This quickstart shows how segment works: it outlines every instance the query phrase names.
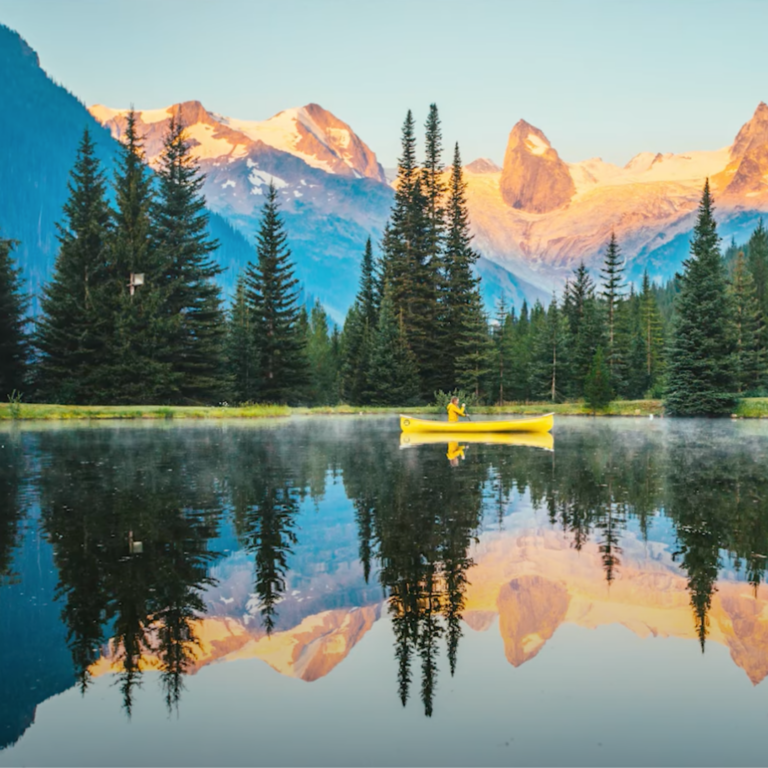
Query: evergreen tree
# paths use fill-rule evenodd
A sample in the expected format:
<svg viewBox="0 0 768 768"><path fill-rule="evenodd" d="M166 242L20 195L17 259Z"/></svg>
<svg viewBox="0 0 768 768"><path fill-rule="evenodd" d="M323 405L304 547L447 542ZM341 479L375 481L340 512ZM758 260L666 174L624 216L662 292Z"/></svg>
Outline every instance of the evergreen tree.
<svg viewBox="0 0 768 768"><path fill-rule="evenodd" d="M641 315L640 319L645 355L645 372L647 380L647 387L652 390L656 389L664 370L664 338L663 325L655 293L652 289L648 274L646 271L643 276L642 291L640 295Z"/></svg>
<svg viewBox="0 0 768 768"><path fill-rule="evenodd" d="M554 402L561 399L567 383L567 367L568 326L566 318L558 305L557 300L554 295L543 321L538 327L533 347L533 357L531 375L531 386L535 396L548 399Z"/></svg>
<svg viewBox="0 0 768 768"><path fill-rule="evenodd" d="M395 315L402 318L403 328L418 365L420 390L423 398L428 399L439 385L440 351L433 340L438 321L437 310L437 270L439 266L431 257L430 226L422 175L416 159L416 144L412 114L409 109L403 128L402 139L402 153L399 161L394 205L382 239L382 281L389 283Z"/></svg>
<svg viewBox="0 0 768 768"><path fill-rule="evenodd" d="M508 385L512 368L512 360L515 325L514 306L508 311L503 294L498 303L496 319L492 334L492 361L491 368L493 372L491 380L491 392L499 405L503 405L505 396L505 385ZM508 386L506 395L510 395L511 391Z"/></svg>
<svg viewBox="0 0 768 768"><path fill-rule="evenodd" d="M386 282L382 299L379 321L372 349L371 373L374 403L384 405L407 405L416 401L419 395L418 378L418 371L415 358L408 344L402 317L396 314L393 291Z"/></svg>
<svg viewBox="0 0 768 768"><path fill-rule="evenodd" d="M12 254L16 241L0 237L0 400L5 400L15 391L22 393L26 380L28 357L28 343L25 328L27 322L26 315L29 300L22 293L21 269L16 268Z"/></svg>
<svg viewBox="0 0 768 768"><path fill-rule="evenodd" d="M456 382L460 388L473 392L478 400L481 395L481 382L490 370L491 350L491 341L488 329L488 325L479 293L475 292L471 297L463 318L460 332L457 336L455 343L457 352L456 361Z"/></svg>
<svg viewBox="0 0 768 768"><path fill-rule="evenodd" d="M525 299L521 307L519 318L512 324L514 329L510 355L509 380L506 388L510 393L511 399L526 402L532 397L530 374L533 336L530 326L530 313Z"/></svg>
<svg viewBox="0 0 768 768"><path fill-rule="evenodd" d="M762 363L757 340L759 310L752 275L748 269L743 252L739 252L735 261L730 290L733 308L735 352L735 371L737 390L740 393L757 388L764 372L759 369Z"/></svg>
<svg viewBox="0 0 768 768"><path fill-rule="evenodd" d="M647 371L647 350L643 324L643 310L642 297L634 292L630 287L630 294L623 306L624 323L628 340L624 375L619 393L623 397L629 399L638 399L643 398L650 387L650 377Z"/></svg>
<svg viewBox="0 0 768 768"><path fill-rule="evenodd" d="M447 226L444 256L445 271L442 313L447 331L443 356L443 388L448 391L458 385L479 392L479 380L489 369L490 343L479 290L479 281L472 270L480 255L471 247L472 236L469 227L469 217L466 200L466 189L458 144L455 144L447 207Z"/></svg>
<svg viewBox="0 0 768 768"><path fill-rule="evenodd" d="M677 301L675 322L668 360L668 373L665 406L671 415L708 415L728 413L733 409L735 388L731 300L727 290L724 267L721 255L708 179L707 178L690 247L691 255L684 263L684 272L681 278L681 291Z"/></svg>
<svg viewBox="0 0 768 768"><path fill-rule="evenodd" d="M569 284L569 292L564 298L564 313L568 319L570 339L569 343L571 360L569 395L575 399L584 396L585 382L597 349L603 342L604 333L600 308L597 302L594 284L585 266L582 262L574 272L574 279Z"/></svg>
<svg viewBox="0 0 768 768"><path fill-rule="evenodd" d="M765 228L761 217L749 240L747 248L748 258L747 263L753 279L759 308L763 317L768 317L768 232Z"/></svg>
<svg viewBox="0 0 768 768"><path fill-rule="evenodd" d="M597 348L584 385L585 401L594 414L598 410L603 410L609 405L614 395L611 385L610 374L602 347Z"/></svg>
<svg viewBox="0 0 768 768"><path fill-rule="evenodd" d="M270 183L263 209L262 221L257 236L257 264L249 263L246 269L247 296L252 312L257 364L257 398L263 402L295 402L307 378L307 365L305 345L306 336L300 325L301 308L298 303L297 284L283 223L279 214L276 188Z"/></svg>
<svg viewBox="0 0 768 768"><path fill-rule="evenodd" d="M442 136L437 104L431 104L425 127L425 159L422 170L422 184L425 201L427 224L426 246L428 253L428 257L432 262L436 272L439 272L445 225L445 213L443 209L443 200L446 189L442 177L443 170L442 157Z"/></svg>
<svg viewBox="0 0 768 768"><path fill-rule="evenodd" d="M371 392L370 371L372 345L377 323L379 298L372 246L368 238L361 265L360 287L355 302L348 312L341 341L340 383L342 399L352 404L365 404L369 401Z"/></svg>
<svg viewBox="0 0 768 768"><path fill-rule="evenodd" d="M337 379L338 375L337 360L333 350L327 315L320 302L317 300L310 313L307 341L306 347L310 374L308 398L311 405L335 405L338 401Z"/></svg>
<svg viewBox="0 0 768 768"><path fill-rule="evenodd" d="M607 334L606 345L608 369L614 382L621 380L623 364L621 345L621 335L618 328L619 324L618 318L623 297L623 277L624 267L621 262L620 251L614 231L612 232L605 256L604 263L601 273L603 281L603 289L601 295L605 302L607 313Z"/></svg>
<svg viewBox="0 0 768 768"><path fill-rule="evenodd" d="M154 200L151 172L146 164L142 138L138 135L135 114L132 109L128 115L114 182L116 203L115 228L108 294L109 306L107 312L110 336L109 365L100 370L100 388L107 400L117 403L147 403L170 402L178 397L179 375L173 369L171 358L172 341L177 335L181 317L167 314L168 291L165 282L165 265L156 245L151 216ZM143 276L143 283L139 284L138 276Z"/></svg>
<svg viewBox="0 0 768 768"><path fill-rule="evenodd" d="M173 373L178 377L179 395L183 401L214 403L222 392L223 359L225 326L219 288L213 280L223 271L212 261L211 254L218 248L218 241L208 239L208 219L202 189L205 179L191 151L191 145L177 116L172 115L158 167L159 190L153 212L155 245L163 265L166 296L165 308L171 319L178 319L173 325L174 335L169 341L169 352Z"/></svg>
<svg viewBox="0 0 768 768"><path fill-rule="evenodd" d="M754 285L758 311L755 343L757 348L759 378L758 387L765 388L768 383L768 250L768 233L764 227L762 218L760 218L757 226L751 236L747 246L748 257L747 262Z"/></svg>
<svg viewBox="0 0 768 768"><path fill-rule="evenodd" d="M46 287L42 301L42 314L36 329L35 344L39 352L39 363L37 373L39 397L50 402L79 403L94 403L104 399L95 378L108 359L109 324L105 306L105 293L109 284L110 244L112 229L111 214L106 197L106 185L89 131L85 129L68 185L69 196L63 210L64 218L58 226L60 248L52 279Z"/></svg>
<svg viewBox="0 0 768 768"><path fill-rule="evenodd" d="M256 341L253 325L252 309L248 301L245 273L241 273L238 278L229 317L227 340L227 371L231 398L238 403L253 401L256 397L257 364L256 349Z"/></svg>

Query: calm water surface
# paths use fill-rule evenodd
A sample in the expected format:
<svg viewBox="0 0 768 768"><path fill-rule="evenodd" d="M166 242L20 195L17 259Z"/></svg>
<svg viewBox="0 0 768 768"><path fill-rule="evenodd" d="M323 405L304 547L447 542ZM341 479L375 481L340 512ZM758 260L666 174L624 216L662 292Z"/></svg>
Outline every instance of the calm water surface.
<svg viewBox="0 0 768 768"><path fill-rule="evenodd" d="M458 441L401 445L396 419L337 417L270 422L4 428L0 433L0 765L767 765L768 758L768 589L764 584L768 543L768 426L761 422L558 419L554 437L485 445Z"/></svg>

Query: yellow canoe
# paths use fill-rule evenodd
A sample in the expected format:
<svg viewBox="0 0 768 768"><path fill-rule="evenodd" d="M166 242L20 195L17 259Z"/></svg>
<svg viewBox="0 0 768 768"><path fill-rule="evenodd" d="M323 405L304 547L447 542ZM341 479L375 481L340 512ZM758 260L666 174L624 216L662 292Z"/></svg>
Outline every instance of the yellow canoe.
<svg viewBox="0 0 768 768"><path fill-rule="evenodd" d="M550 451L554 451L554 439L551 433L547 432L521 433L508 432L504 433L440 433L431 432L427 433L400 433L400 448L432 444L447 444L453 442L465 445L472 444L508 445L538 448Z"/></svg>
<svg viewBox="0 0 768 768"><path fill-rule="evenodd" d="M455 422L421 419L401 415L400 420L401 432L406 433L422 433L426 432L467 434L484 433L534 432L542 433L551 431L554 424L554 414L550 413L539 417L492 421L469 421Z"/></svg>

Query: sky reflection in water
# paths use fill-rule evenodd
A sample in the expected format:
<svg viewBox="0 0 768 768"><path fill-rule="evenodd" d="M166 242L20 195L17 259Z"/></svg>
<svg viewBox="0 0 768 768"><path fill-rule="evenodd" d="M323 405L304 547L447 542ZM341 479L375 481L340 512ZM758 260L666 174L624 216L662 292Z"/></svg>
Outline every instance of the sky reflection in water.
<svg viewBox="0 0 768 768"><path fill-rule="evenodd" d="M395 420L345 417L263 423L37 428L0 431L0 744L0 764L575 764L762 764L766 750L768 650L768 590L763 584L768 548L768 430L759 423L559 419L553 444L401 443Z"/></svg>

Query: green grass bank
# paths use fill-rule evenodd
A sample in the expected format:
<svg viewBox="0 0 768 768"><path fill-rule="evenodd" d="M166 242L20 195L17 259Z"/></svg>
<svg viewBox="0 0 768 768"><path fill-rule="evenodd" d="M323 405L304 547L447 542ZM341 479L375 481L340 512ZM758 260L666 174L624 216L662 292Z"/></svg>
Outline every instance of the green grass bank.
<svg viewBox="0 0 768 768"><path fill-rule="evenodd" d="M251 419L285 417L293 415L366 415L408 413L440 413L436 406L428 406L403 408L366 406L356 407L345 405L308 408L271 405L256 405L241 407L151 406L71 406L21 403L17 405L0 403L0 421L29 420L61 421L82 420L238 419ZM535 403L531 404L509 403L502 406L476 406L470 409L471 414L508 415L535 415L553 412L560 415L589 416L592 412L581 402L566 403ZM606 410L598 412L596 416L663 416L664 412L661 400L613 401ZM739 418L768 418L768 398L747 398L740 401L733 415Z"/></svg>

